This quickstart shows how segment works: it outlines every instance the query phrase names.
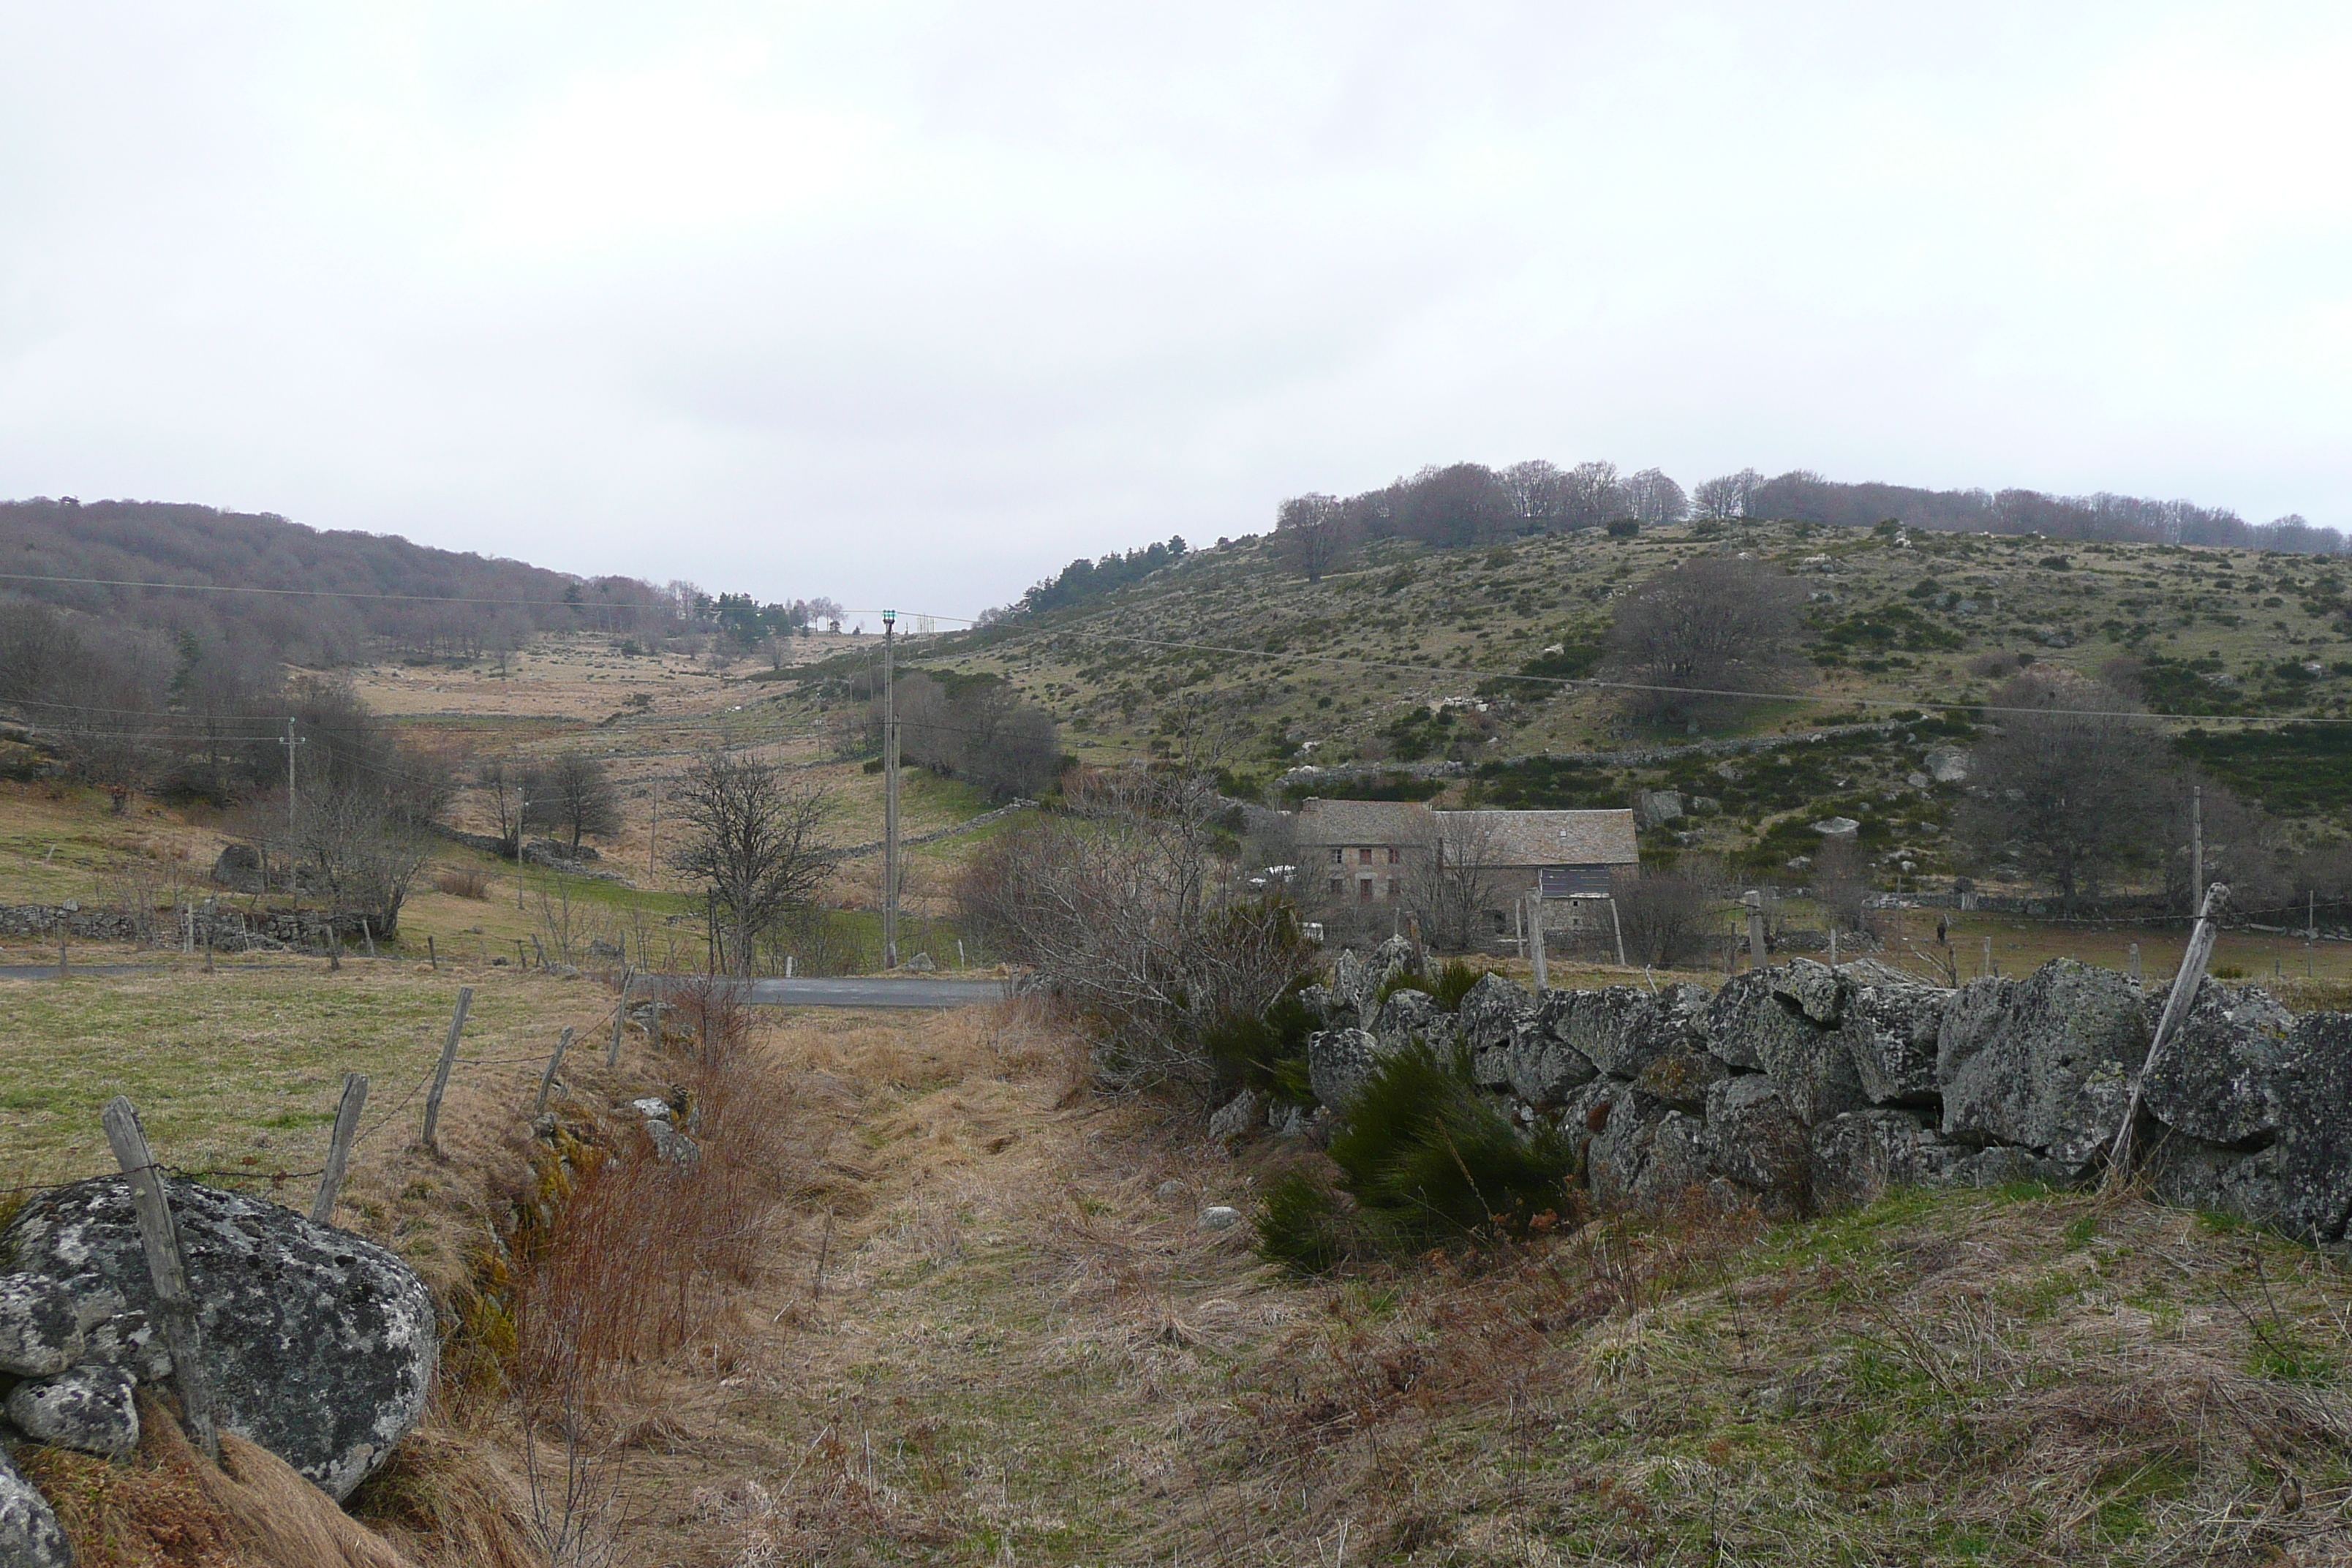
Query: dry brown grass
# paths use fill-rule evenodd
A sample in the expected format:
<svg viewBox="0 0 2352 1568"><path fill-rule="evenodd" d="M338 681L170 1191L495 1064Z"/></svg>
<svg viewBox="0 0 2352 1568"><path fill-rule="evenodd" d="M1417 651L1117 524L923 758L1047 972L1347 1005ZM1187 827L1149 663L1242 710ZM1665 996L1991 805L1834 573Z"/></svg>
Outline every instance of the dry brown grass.
<svg viewBox="0 0 2352 1568"><path fill-rule="evenodd" d="M489 879L485 872L470 868L448 868L437 872L433 879L433 886L442 893L463 899L485 900L488 898Z"/></svg>

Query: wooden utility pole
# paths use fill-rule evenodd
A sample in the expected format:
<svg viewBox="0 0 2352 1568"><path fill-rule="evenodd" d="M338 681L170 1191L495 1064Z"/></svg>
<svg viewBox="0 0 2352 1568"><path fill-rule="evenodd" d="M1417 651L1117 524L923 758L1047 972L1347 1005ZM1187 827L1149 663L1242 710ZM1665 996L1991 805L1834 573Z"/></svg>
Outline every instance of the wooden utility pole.
<svg viewBox="0 0 2352 1568"><path fill-rule="evenodd" d="M312 1222L331 1226L337 1199L370 1081L366 1074L346 1073L320 1184L309 1215Z"/></svg>
<svg viewBox="0 0 2352 1568"><path fill-rule="evenodd" d="M1526 901L1528 947L1533 962L1533 980L1536 994L1542 995L1548 988L1547 953L1543 922L1542 896L1539 889L1528 896Z"/></svg>
<svg viewBox="0 0 2352 1568"><path fill-rule="evenodd" d="M2132 1155L2132 1142L2145 1090L2168 1037L2177 1033L2188 1014L2205 974L2218 932L2213 917L2220 905L2229 898L2229 888L2218 883L2206 890L2191 937L2153 1036L2143 1068L2136 1079L2111 1152L2107 1183L2111 1188L2127 1177Z"/></svg>
<svg viewBox="0 0 2352 1568"><path fill-rule="evenodd" d="M287 824L290 841L295 828L296 812L296 747L308 742L306 738L297 740L295 732L297 719L289 716L287 720L287 736L279 742L287 748L288 778ZM289 859L294 853L289 842Z"/></svg>
<svg viewBox="0 0 2352 1568"><path fill-rule="evenodd" d="M649 834L648 860L648 873L649 879L656 875L658 867L657 855L659 797L659 778L656 777L651 786L652 820Z"/></svg>
<svg viewBox="0 0 2352 1568"><path fill-rule="evenodd" d="M180 1394L182 1425L195 1446L216 1465L220 1458L209 1372L204 1361L201 1326L188 1279L184 1258L160 1169L155 1164L133 1106L127 1097L118 1095L104 1110L101 1120L112 1152L129 1181L132 1205L157 1305L157 1315Z"/></svg>
<svg viewBox="0 0 2352 1568"><path fill-rule="evenodd" d="M898 815L898 742L895 712L895 609L883 610L884 639L883 727L885 810L885 856L883 898L883 966L887 971L897 968L899 870Z"/></svg>

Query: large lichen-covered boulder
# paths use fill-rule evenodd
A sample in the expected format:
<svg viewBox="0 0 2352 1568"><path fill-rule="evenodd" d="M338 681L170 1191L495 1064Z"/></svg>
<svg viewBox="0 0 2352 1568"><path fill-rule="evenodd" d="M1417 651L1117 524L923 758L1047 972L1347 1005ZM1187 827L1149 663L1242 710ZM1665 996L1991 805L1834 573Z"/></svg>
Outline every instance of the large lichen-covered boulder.
<svg viewBox="0 0 2352 1568"><path fill-rule="evenodd" d="M1937 1046L1946 1007L1954 994L1937 987L1901 984L1875 984L1855 987L1845 1002L1840 1031L1866 1097L1875 1105L1932 1105L1937 1100Z"/></svg>
<svg viewBox="0 0 2352 1568"><path fill-rule="evenodd" d="M2352 1014L2317 1013L2296 1017L2275 1068L2278 1110L2275 1149L2278 1194L2275 1222L2290 1234L2313 1242L2343 1239L2352 1210Z"/></svg>
<svg viewBox="0 0 2352 1568"><path fill-rule="evenodd" d="M1653 993L1644 987L1620 986L1566 994L1571 998L1554 1026L1559 1037L1609 1077L1632 1079L1657 1058L1696 1044L1696 1021L1703 1014L1707 998L1702 988L1679 983Z"/></svg>
<svg viewBox="0 0 2352 1568"><path fill-rule="evenodd" d="M2259 1223L2279 1223L2284 1184L2280 1178L2284 1152L2276 1142L2252 1152L2214 1144L2176 1133L2160 1132L2145 1156L2144 1169L2155 1197L2167 1205L2227 1214Z"/></svg>
<svg viewBox="0 0 2352 1568"><path fill-rule="evenodd" d="M69 1544L47 1500L13 1468L5 1445L0 1445L0 1563L9 1568L71 1568L73 1558Z"/></svg>
<svg viewBox="0 0 2352 1568"><path fill-rule="evenodd" d="M1701 1024L1707 1049L1730 1066L1768 1075L1784 1104L1808 1127L1867 1102L1856 1069L1837 1026L1814 1020L1789 993L1818 991L1812 976L1801 973L1792 979L1776 970L1755 970L1727 981L1709 1005ZM1832 985L1842 984L1823 965L1808 964Z"/></svg>
<svg viewBox="0 0 2352 1568"><path fill-rule="evenodd" d="M1584 993L1557 992L1540 998L1515 1026L1507 1080L1514 1095L1532 1106L1549 1106L1562 1103L1570 1094L1599 1075L1599 1068L1585 1056L1568 1043L1568 1020Z"/></svg>
<svg viewBox="0 0 2352 1568"><path fill-rule="evenodd" d="M2144 1060L2151 1028L2137 988L2122 974L2059 958L2002 993L1980 981L1963 988L1948 1008L1939 1037L1937 1078L1943 1099L1944 1137L1964 1142L2011 1144L2035 1151L2069 1177L2083 1173L2112 1142L2128 1100L2130 1082Z"/></svg>
<svg viewBox="0 0 2352 1568"><path fill-rule="evenodd" d="M1402 1045L1417 1036L1426 1037L1436 1019L1448 1016L1440 1012L1433 997L1427 993L1412 989L1400 989L1391 993L1379 1006L1370 1030L1391 1048Z"/></svg>
<svg viewBox="0 0 2352 1568"><path fill-rule="evenodd" d="M1509 1083L1510 1052L1517 1026L1533 1011L1533 1000L1522 988L1501 974L1491 972L1477 981L1461 999L1454 1015L1460 1041L1469 1049L1478 1083L1486 1088L1502 1088Z"/></svg>
<svg viewBox="0 0 2352 1568"><path fill-rule="evenodd" d="M2209 979L2202 982L2177 1034L2166 1042L2143 1093L2143 1105L2165 1126L2191 1139L2217 1145L2242 1145L2276 1134L2278 1124L2277 1066L2286 1050L2294 1018L2273 996L2256 987L2231 987Z"/></svg>
<svg viewBox="0 0 2352 1568"><path fill-rule="evenodd" d="M1812 1130L1811 1141L1811 1187L1816 1201L1824 1205L1867 1205L1897 1187L1951 1185L1954 1169L1971 1152L1939 1141L1925 1116L1895 1109L1878 1108L1843 1112Z"/></svg>
<svg viewBox="0 0 2352 1568"><path fill-rule="evenodd" d="M1799 958L1768 970L1774 994L1796 1007L1809 1021L1824 1027L1835 1026L1842 1019L1844 1004L1853 987L1838 973L1815 961Z"/></svg>
<svg viewBox="0 0 2352 1568"><path fill-rule="evenodd" d="M1311 1034L1307 1049L1310 1088L1318 1101L1341 1115L1370 1079L1381 1054L1381 1042L1368 1031L1351 1028L1337 1028Z"/></svg>
<svg viewBox="0 0 2352 1568"><path fill-rule="evenodd" d="M1711 1086L1729 1076L1729 1069L1711 1054L1685 1047L1652 1059L1632 1080L1638 1089L1676 1110L1695 1114L1704 1113Z"/></svg>
<svg viewBox="0 0 2352 1568"><path fill-rule="evenodd" d="M1808 1144L1805 1130L1775 1091L1769 1079L1759 1072L1728 1077L1709 1086L1705 1111L1707 1138L1707 1165L1712 1172L1753 1193L1782 1199L1786 1207L1801 1188L1807 1166Z"/></svg>
<svg viewBox="0 0 2352 1568"><path fill-rule="evenodd" d="M173 1178L168 1189L196 1301L205 1359L222 1426L274 1452L339 1501L377 1468L420 1417L436 1372L438 1344L435 1310L426 1286L404 1263L381 1247L270 1203ZM0 1236L0 1265L118 1297L132 1310L151 1313L155 1303L124 1177L94 1178L37 1194Z"/></svg>

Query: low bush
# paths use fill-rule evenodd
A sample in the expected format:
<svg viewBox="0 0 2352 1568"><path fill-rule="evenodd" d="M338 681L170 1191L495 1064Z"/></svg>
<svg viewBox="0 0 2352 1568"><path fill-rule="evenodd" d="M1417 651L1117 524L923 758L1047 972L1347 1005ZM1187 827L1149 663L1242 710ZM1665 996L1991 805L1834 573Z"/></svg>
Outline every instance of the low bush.
<svg viewBox="0 0 2352 1568"><path fill-rule="evenodd" d="M1478 1246L1549 1228L1580 1202L1569 1185L1578 1165L1574 1146L1558 1129L1543 1124L1523 1134L1478 1087L1465 1050L1444 1053L1419 1044L1386 1058L1349 1109L1347 1124L1332 1140L1329 1151L1351 1208L1303 1175L1276 1183L1255 1220L1261 1255L1301 1272L1325 1272L1345 1258L1405 1255L1435 1247Z"/></svg>

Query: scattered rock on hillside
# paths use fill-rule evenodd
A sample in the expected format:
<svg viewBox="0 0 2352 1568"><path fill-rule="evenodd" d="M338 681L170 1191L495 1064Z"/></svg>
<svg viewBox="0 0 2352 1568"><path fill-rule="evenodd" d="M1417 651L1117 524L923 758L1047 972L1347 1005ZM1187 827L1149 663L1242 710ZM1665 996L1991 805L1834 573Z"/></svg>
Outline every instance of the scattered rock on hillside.
<svg viewBox="0 0 2352 1568"><path fill-rule="evenodd" d="M376 1468L420 1417L437 1363L438 1338L430 1293L412 1269L384 1249L270 1203L173 1178L167 1187L197 1299L200 1332L224 1426L274 1452L340 1501ZM0 1235L0 1262L73 1286L81 1310L111 1298L143 1312L154 1302L124 1177L91 1179L37 1194Z"/></svg>
<svg viewBox="0 0 2352 1568"><path fill-rule="evenodd" d="M1230 1101L1213 1114L1209 1120L1208 1131L1211 1142L1220 1144L1228 1144L1238 1141L1258 1127L1263 1114L1265 1102L1255 1089L1244 1089Z"/></svg>

